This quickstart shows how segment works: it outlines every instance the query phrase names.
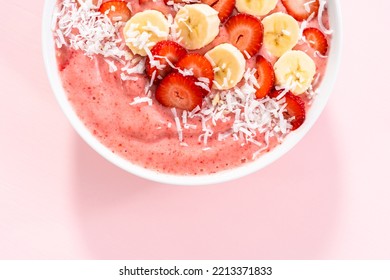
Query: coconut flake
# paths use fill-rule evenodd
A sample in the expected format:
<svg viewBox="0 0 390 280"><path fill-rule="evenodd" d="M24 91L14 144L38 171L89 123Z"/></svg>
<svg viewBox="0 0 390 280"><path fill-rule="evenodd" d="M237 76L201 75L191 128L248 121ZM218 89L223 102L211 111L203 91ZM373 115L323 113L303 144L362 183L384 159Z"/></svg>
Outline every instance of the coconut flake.
<svg viewBox="0 0 390 280"><path fill-rule="evenodd" d="M328 58L328 56L326 55L322 55L319 51L315 51L314 54L315 57L318 57L324 59Z"/></svg>
<svg viewBox="0 0 390 280"><path fill-rule="evenodd" d="M147 97L136 97L134 98L132 103L129 104L131 105L135 105L143 103L148 103L149 106L153 105L152 104L152 99L151 99Z"/></svg>
<svg viewBox="0 0 390 280"><path fill-rule="evenodd" d="M312 1L311 1L304 3L304 7L307 13L310 13L311 9L310 10L310 5L316 2L315 0L314 0Z"/></svg>
<svg viewBox="0 0 390 280"><path fill-rule="evenodd" d="M86 55L90 57L94 55L102 55L105 61L109 66L109 72L123 71L116 65L116 61L124 66L128 61L132 59L132 55L124 49L125 43L122 41L120 31L123 25L121 22L113 23L107 16L95 10L98 8L90 0L86 1L82 1L79 8L74 0L64 0L61 4L56 6L53 16L52 27L55 28L54 36L57 47L61 47L64 45L76 50L80 50ZM98 0L99 7L103 0ZM121 75L125 80L127 76Z"/></svg>
<svg viewBox="0 0 390 280"><path fill-rule="evenodd" d="M168 36L168 33L159 29L157 26L151 25L153 24L149 21L147 21L146 26L143 26L142 29L146 31L150 31L154 33L157 37L162 38L164 38Z"/></svg>
<svg viewBox="0 0 390 280"><path fill-rule="evenodd" d="M182 129L180 120L177 114L176 108L172 108L171 111L174 117L176 128L178 135L180 143L181 142L183 142L183 131Z"/></svg>
<svg viewBox="0 0 390 280"><path fill-rule="evenodd" d="M250 59L251 57L249 53L248 54L247 50L244 50L244 53L247 59Z"/></svg>

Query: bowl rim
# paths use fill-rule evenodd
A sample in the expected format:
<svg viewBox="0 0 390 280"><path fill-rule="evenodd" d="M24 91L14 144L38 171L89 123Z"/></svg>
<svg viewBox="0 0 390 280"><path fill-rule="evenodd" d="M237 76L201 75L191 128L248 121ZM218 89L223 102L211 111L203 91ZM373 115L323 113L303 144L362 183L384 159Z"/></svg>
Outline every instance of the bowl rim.
<svg viewBox="0 0 390 280"><path fill-rule="evenodd" d="M212 174L204 175L180 175L163 173L145 168L131 162L113 153L96 138L92 134L79 118L68 100L57 70L54 42L51 29L52 23L52 16L57 0L45 0L43 14L41 31L42 33L42 51L46 72L53 92L62 110L74 128L84 141L98 153L111 163L132 174L143 178L149 180L165 184L190 186L215 184L230 181L246 176L262 169L279 159L294 147L308 132L320 116L324 109L332 92L339 70L341 61L342 41L342 35L343 31L342 26L341 6L339 0L327 0L331 25L334 32L332 35L332 42L328 58L328 62L326 72L319 87L321 94L316 97L307 114L306 120L299 130L291 132L281 144L259 158L255 160L237 167Z"/></svg>

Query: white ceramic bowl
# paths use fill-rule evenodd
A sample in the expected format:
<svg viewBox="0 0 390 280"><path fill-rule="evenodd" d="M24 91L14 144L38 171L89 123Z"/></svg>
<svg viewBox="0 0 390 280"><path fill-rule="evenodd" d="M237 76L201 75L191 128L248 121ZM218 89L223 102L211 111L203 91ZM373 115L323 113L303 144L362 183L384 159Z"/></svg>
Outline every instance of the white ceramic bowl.
<svg viewBox="0 0 390 280"><path fill-rule="evenodd" d="M45 3L43 16L42 37L43 53L46 69L52 88L61 107L73 126L82 138L96 151L109 161L121 168L133 174L150 180L168 184L185 185L199 185L219 183L239 178L257 171L265 167L285 154L300 141L313 125L319 117L325 106L331 93L338 71L340 60L342 41L342 27L341 14L339 0L328 0L329 18L331 27L334 31L326 73L320 87L321 94L317 96L306 116L306 120L302 126L296 131L287 136L284 142L272 150L255 161L236 168L209 175L183 176L161 173L135 165L113 153L96 139L84 125L78 117L72 107L62 86L56 63L54 43L51 28L51 22L56 0L46 0Z"/></svg>

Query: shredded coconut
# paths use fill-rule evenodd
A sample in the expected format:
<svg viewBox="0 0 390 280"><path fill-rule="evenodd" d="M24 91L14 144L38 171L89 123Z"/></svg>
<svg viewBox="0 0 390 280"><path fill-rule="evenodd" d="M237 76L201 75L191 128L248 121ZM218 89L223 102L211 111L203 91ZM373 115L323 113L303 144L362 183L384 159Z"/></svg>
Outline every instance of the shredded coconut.
<svg viewBox="0 0 390 280"><path fill-rule="evenodd" d="M136 105L142 103L148 103L149 106L153 105L152 104L152 99L148 97L135 97L132 103L129 104L132 105Z"/></svg>
<svg viewBox="0 0 390 280"><path fill-rule="evenodd" d="M258 146L262 149L269 144L260 141L266 132L274 131L273 135L280 142L291 129L291 125L289 124L289 120L285 119L283 114L285 111L285 100L277 101L269 97L258 100L255 95L256 89L254 84L256 69L248 68L244 75L245 83L240 87L229 90L214 92L205 97L202 108L189 113L187 119L200 118L201 120L203 133L199 137L199 141L207 146L209 138L214 134L214 129L218 122L227 122L233 117L234 121L231 128L224 132L219 132L216 137L218 141L223 141L231 137L234 141L243 140L244 144L249 142Z"/></svg>
<svg viewBox="0 0 390 280"><path fill-rule="evenodd" d="M56 7L53 15L52 28L54 32L54 37L57 48L61 48L62 46L66 46L76 50L81 50L86 55L90 57L94 55L102 55L109 68L109 72L120 72L120 77L124 80L134 80L137 78L130 74L142 73L144 68L144 63L142 60L135 62L132 55L125 48L125 42L121 39L120 30L123 25L122 21L113 23L105 14L102 14L95 9L101 5L102 0L98 1L98 6L94 6L91 1L83 1L79 7L74 0L65 0Z"/></svg>
<svg viewBox="0 0 390 280"><path fill-rule="evenodd" d="M315 51L314 54L315 57L319 57L324 59L328 57L327 55L322 55L319 51Z"/></svg>
<svg viewBox="0 0 390 280"><path fill-rule="evenodd" d="M304 3L304 7L308 14L309 12L310 14L311 8L310 10L310 5L316 2L315 0L311 1Z"/></svg>

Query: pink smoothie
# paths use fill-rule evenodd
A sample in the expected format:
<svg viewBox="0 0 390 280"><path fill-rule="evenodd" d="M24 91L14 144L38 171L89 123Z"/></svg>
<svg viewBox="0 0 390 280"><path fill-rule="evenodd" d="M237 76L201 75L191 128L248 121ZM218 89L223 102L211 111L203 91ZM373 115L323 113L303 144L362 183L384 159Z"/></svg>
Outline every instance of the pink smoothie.
<svg viewBox="0 0 390 280"><path fill-rule="evenodd" d="M236 167L253 160L257 151L257 157L270 150L279 143L276 138L270 138L270 143L258 153L260 147L242 139L227 138L222 141L217 136L228 131L235 119L232 113L231 121L223 122L218 120L215 124L208 120L207 125L212 126L214 132L205 145L202 136L202 119L197 117L188 120L189 127L182 127L183 133L183 141L179 142L178 129L171 109L162 106L152 97L152 104L142 103L130 105L136 97L145 97L145 88L149 83L149 79L143 74L137 74L137 80L122 80L119 72L111 73L104 57L100 55L87 56L81 51L63 46L57 50L58 65L64 88L73 107L79 117L94 136L113 152L130 161L146 168L166 173L179 174L209 174ZM316 63L319 81L325 72L327 59L316 56L307 44L302 44L295 47L308 53ZM127 1L132 3L133 13L152 8L174 15L175 11L160 1L142 6L138 5L138 1ZM204 53L216 45L228 41L228 34L222 26L219 35L214 41L199 52ZM262 49L260 53L273 63L277 60L270 56ZM255 57L247 61L247 67L254 67ZM259 134L255 139L264 144L264 134ZM318 27L317 20L312 20L308 26ZM328 27L328 17L324 12L324 23ZM283 6L279 3L276 10L285 11ZM183 111L177 109L177 114L181 119Z"/></svg>

